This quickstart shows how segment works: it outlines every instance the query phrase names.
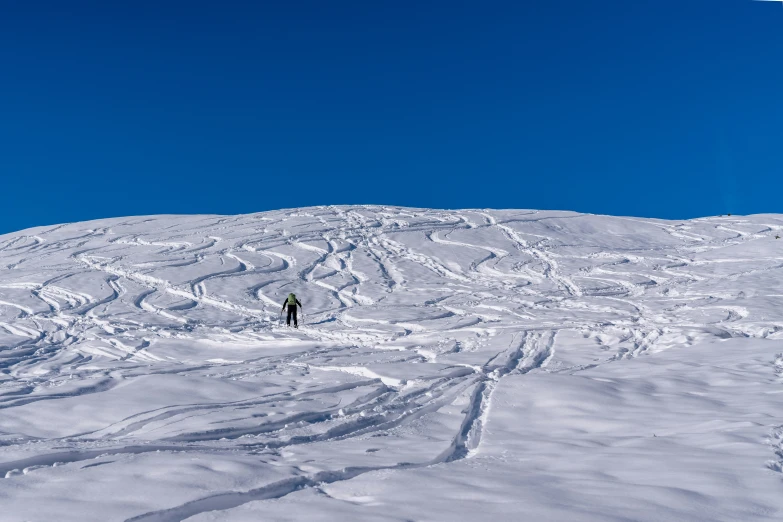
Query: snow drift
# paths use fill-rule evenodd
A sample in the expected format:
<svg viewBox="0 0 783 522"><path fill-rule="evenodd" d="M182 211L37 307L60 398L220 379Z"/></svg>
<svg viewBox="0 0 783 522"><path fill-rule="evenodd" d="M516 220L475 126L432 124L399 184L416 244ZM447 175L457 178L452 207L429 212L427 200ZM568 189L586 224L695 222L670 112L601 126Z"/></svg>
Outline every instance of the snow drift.
<svg viewBox="0 0 783 522"><path fill-rule="evenodd" d="M105 220L39 228L0 237L0 521L486 520L776 520L783 516L783 382L783 240L776 240L783 217L774 215L671 221L532 211L446 211L366 206L309 208L238 216L164 216ZM306 314L300 330L284 328L278 314L289 291L298 294Z"/></svg>

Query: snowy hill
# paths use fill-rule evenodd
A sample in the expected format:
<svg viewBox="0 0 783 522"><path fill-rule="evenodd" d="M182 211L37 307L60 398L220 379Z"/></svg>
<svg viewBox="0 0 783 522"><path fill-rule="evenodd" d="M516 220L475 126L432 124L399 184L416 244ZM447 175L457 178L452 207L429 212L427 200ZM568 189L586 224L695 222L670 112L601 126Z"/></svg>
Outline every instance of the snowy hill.
<svg viewBox="0 0 783 522"><path fill-rule="evenodd" d="M238 216L167 216L115 219L33 229L0 237L0 521L27 521L490 520L705 520L780 520L783 516L783 238L783 216L718 217L679 222L534 211L441 211L380 207L321 207ZM298 331L281 325L280 308L290 291L304 303L305 323Z"/></svg>

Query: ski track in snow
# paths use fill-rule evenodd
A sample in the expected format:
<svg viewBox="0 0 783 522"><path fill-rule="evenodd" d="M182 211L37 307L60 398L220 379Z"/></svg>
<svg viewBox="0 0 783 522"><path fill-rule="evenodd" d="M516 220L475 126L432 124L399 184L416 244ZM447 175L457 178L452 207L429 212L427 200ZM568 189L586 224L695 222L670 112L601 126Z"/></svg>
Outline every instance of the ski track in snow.
<svg viewBox="0 0 783 522"><path fill-rule="evenodd" d="M783 338L783 317L753 303L781 298L781 289L773 291L783 265L783 243L771 239L783 223L778 216L710 218L681 222L529 211L442 211L371 206L305 208L243 216L170 216L108 220L40 228L0 237L0 336L0 477L10 481L36 476L45 486L47 474L89 468L91 473L107 473L140 458L246 458L275 473L247 472L247 478L217 483L211 493L195 489L150 503L127 504L122 518L131 521L177 521L369 475L449 465L481 456L483 435L496 409L494 394L503 379L544 372L566 377L719 338ZM279 310L287 293L294 291L304 304L304 324L297 330L284 328ZM770 470L781 472L782 422L769 425ZM778 353L773 370L783 373L783 356ZM410 436L411 444L393 443Z"/></svg>

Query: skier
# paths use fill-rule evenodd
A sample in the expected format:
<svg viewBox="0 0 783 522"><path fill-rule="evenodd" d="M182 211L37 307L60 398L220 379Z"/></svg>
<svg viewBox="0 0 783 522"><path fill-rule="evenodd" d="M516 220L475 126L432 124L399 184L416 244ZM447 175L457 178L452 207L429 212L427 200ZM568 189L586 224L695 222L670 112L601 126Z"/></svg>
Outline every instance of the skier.
<svg viewBox="0 0 783 522"><path fill-rule="evenodd" d="M294 323L294 327L298 329L297 314L297 304L301 309L303 305L299 302L294 293L290 293L284 302L281 310L281 314L285 310L287 305L288 312L287 317L287 324L290 328L292 316Z"/></svg>

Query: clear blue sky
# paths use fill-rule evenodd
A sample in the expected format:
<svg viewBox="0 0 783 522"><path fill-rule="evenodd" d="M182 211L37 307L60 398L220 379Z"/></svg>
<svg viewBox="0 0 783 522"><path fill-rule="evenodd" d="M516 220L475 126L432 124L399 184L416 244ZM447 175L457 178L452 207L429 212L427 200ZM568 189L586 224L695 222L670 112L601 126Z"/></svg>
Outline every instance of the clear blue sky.
<svg viewBox="0 0 783 522"><path fill-rule="evenodd" d="M164 213L239 213L318 204L372 203L449 208L474 207L564 209L600 213L679 218L726 213L783 212L783 5L746 0L460 1L147 1L0 1L0 173L3 191L0 233L38 225L113 216Z"/></svg>

